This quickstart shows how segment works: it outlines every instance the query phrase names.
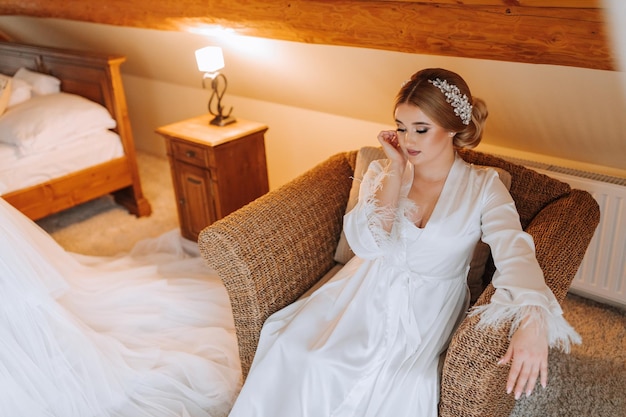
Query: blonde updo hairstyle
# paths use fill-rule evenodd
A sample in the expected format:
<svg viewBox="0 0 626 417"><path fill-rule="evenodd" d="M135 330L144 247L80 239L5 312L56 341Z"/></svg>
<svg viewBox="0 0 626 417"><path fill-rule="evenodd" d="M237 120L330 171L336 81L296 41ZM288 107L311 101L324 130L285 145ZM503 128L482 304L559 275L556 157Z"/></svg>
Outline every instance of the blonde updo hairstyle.
<svg viewBox="0 0 626 417"><path fill-rule="evenodd" d="M458 148L473 148L481 142L484 125L488 114L486 103L482 99L472 96L469 88L464 79L454 72L438 68L428 68L415 73L402 87L395 100L394 110L401 104L410 104L419 107L427 116L444 129L456 132L453 138L453 145ZM445 94L436 86L432 83L436 78L458 87L461 93L466 95L472 107L472 114L470 123L466 126L460 117L455 114L453 106L447 102Z"/></svg>

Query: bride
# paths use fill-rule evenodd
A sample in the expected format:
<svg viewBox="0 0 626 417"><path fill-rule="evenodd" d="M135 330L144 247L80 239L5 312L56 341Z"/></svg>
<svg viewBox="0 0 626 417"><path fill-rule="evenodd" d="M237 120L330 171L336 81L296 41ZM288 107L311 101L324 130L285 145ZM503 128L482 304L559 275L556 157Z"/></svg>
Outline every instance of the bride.
<svg viewBox="0 0 626 417"><path fill-rule="evenodd" d="M216 274L205 266L195 246L181 238L176 230L155 239L140 242L129 254L115 257L91 257L66 252L45 232L0 197L0 384L3 390L0 400L1 416L42 416L75 417L104 416L161 417L172 416L226 416L240 384L240 367L228 295Z"/></svg>

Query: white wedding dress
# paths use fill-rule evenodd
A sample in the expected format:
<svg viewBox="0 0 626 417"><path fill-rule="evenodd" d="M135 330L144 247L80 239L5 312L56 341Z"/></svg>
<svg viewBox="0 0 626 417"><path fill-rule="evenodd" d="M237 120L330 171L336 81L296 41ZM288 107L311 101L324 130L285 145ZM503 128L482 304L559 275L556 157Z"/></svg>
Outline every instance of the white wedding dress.
<svg viewBox="0 0 626 417"><path fill-rule="evenodd" d="M202 263L194 243L181 239L177 229L158 238L138 243L130 254L113 257L93 257L67 253L44 231L0 198L0 417L217 417L227 415L240 385L240 368L232 315L226 291L216 274Z"/></svg>
<svg viewBox="0 0 626 417"><path fill-rule="evenodd" d="M525 314L529 308L539 310L538 315L550 325L551 344L556 345L578 337L562 317L559 306L544 280L535 258L532 238L522 231L513 201L495 171L473 168L457 156L432 215L423 229L412 223L416 207L406 197L411 186L412 170L408 168L403 181L402 198L396 213L377 211L373 195L385 173L382 163L374 160L361 184L358 205L344 218L344 231L356 256L327 283L309 296L273 314L264 324L258 348L248 376L231 413L230 417L436 417L439 394L439 360L459 319L463 317L467 306L466 278L473 249L480 238L490 244L498 270L493 280L497 290L489 307L481 313L485 326ZM382 230L379 219L391 215L395 222L391 234Z"/></svg>

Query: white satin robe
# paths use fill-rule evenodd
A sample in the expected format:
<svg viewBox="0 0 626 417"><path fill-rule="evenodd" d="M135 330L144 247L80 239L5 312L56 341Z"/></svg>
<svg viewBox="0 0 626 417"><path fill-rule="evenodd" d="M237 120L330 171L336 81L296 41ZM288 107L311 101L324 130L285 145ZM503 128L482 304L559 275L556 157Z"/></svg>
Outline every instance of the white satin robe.
<svg viewBox="0 0 626 417"><path fill-rule="evenodd" d="M544 281L542 272L535 258L533 239L521 230L518 214L511 197L494 170L475 168L456 156L434 211L424 228L418 228L409 219L415 207L407 198L413 176L411 166L406 170L401 193L403 197L396 213L385 213L375 209L373 194L385 173L381 160L372 163L361 184L358 205L344 217L344 232L356 256L327 283L311 295L273 314L264 324L258 348L249 374L229 417L436 417L439 394L438 362L458 321L466 313L468 292L466 278L474 247L481 237L491 246L498 270L493 282L498 288L491 305L494 309L482 312L495 323L508 313L519 317L527 306L540 306L542 319L553 323L560 333L551 335L562 341L577 335L562 318L558 304ZM384 232L379 225L381 215L395 217L391 233Z"/></svg>

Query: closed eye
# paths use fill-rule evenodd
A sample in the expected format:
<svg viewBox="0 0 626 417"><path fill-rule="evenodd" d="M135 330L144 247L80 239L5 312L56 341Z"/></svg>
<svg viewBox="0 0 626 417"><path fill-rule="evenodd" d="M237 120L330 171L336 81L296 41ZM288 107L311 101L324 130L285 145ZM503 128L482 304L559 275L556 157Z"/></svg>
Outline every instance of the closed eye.
<svg viewBox="0 0 626 417"><path fill-rule="evenodd" d="M429 129L425 128L417 128L412 130L414 131L414 132L419 134L423 134L427 133ZM407 131L407 129L398 127L396 130L396 132L401 133L406 133Z"/></svg>

